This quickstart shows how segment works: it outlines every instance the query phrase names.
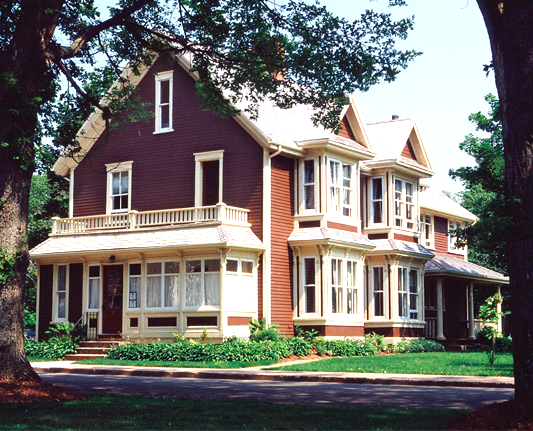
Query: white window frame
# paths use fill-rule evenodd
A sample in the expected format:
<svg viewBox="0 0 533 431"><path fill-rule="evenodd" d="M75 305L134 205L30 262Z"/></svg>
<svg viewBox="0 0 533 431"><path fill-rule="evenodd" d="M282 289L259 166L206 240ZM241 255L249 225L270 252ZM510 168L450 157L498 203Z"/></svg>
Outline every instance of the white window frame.
<svg viewBox="0 0 533 431"><path fill-rule="evenodd" d="M370 197L369 195L370 201L370 225L384 225L385 221L384 222L385 216L385 201L384 197L385 193L384 184L385 184L384 177L380 176L378 177L374 177L370 178ZM381 183L381 198L374 198L374 181L378 179ZM381 221L377 222L375 220L375 213L374 209L376 203L381 203Z"/></svg>
<svg viewBox="0 0 533 431"><path fill-rule="evenodd" d="M138 310L141 308L143 291L142 285L143 283L143 274L144 266L141 262L137 261L129 261L127 271L128 277L127 294L128 292L127 303L127 310ZM131 279L139 279L140 284L139 287L139 294L136 299L137 307L131 307L130 305L131 297L130 299L131 289ZM131 275L131 265L140 265L140 274Z"/></svg>
<svg viewBox="0 0 533 431"><path fill-rule="evenodd" d="M420 215L419 227L420 237L420 243L424 246L433 249L434 247L434 219L433 215L421 212Z"/></svg>
<svg viewBox="0 0 533 431"><path fill-rule="evenodd" d="M394 226L411 230L415 230L415 221L417 220L416 213L416 192L415 183L398 178L394 178ZM412 195L407 195L407 183L411 186ZM410 209L411 215L410 219L407 217L408 209ZM397 184L400 184L400 190L398 190Z"/></svg>
<svg viewBox="0 0 533 431"><path fill-rule="evenodd" d="M54 314L53 314L55 322L61 322L68 321L68 307L69 303L68 298L69 288L68 290L69 282L69 264L57 264L56 267L54 285ZM65 267L65 281L64 290L59 290L59 275L60 267ZM62 317L59 316L59 312L60 294L64 295L64 316Z"/></svg>
<svg viewBox="0 0 533 431"><path fill-rule="evenodd" d="M359 314L359 305L360 297L358 285L357 280L357 260L347 259L345 272L346 276L345 278L346 288L345 312L349 315L355 315ZM350 312L349 308L349 301L351 295L352 308ZM351 274L351 283L350 281L349 274ZM348 269L351 268L351 271Z"/></svg>
<svg viewBox="0 0 533 431"><path fill-rule="evenodd" d="M154 134L173 132L173 71L165 71L155 75L155 129ZM169 81L169 103L161 103L161 85L163 81ZM168 127L162 127L161 123L162 119L162 115L161 114L163 106L169 106L169 123Z"/></svg>
<svg viewBox="0 0 533 431"><path fill-rule="evenodd" d="M410 268L408 274L408 312L410 320L418 320L419 314L420 294L420 290L419 273L418 269ZM410 289L413 287L412 282L413 278L415 281L415 292ZM415 303L413 309L413 302Z"/></svg>
<svg viewBox="0 0 533 431"><path fill-rule="evenodd" d="M180 307L180 299L181 291L180 293L181 269L181 263L179 259L168 259L164 260L151 260L146 262L144 266L145 291L144 296L144 302L146 310L178 310ZM160 294L161 306L148 306L148 279L152 277L160 277ZM176 305L165 306L165 280L166 276L176 276L177 280L176 284L177 290L175 293ZM158 274L148 274L148 264L161 264L161 272ZM178 263L178 272L166 272L165 265L167 263ZM129 293L129 281L128 283L128 295ZM129 267L128 269L128 275L129 273Z"/></svg>
<svg viewBox="0 0 533 431"><path fill-rule="evenodd" d="M127 161L118 163L106 164L107 180L107 189L106 210L106 214L110 214L125 213L131 211L132 189L132 167L133 161ZM121 173L128 172L128 203L127 208L113 209L113 200L114 196L112 188L113 188L113 174ZM122 193L119 195L123 195Z"/></svg>
<svg viewBox="0 0 533 431"><path fill-rule="evenodd" d="M302 296L301 294L302 302L302 314L307 315L316 315L318 311L318 304L317 297L318 299L317 272L317 261L316 257L312 256L303 256L302 259ZM307 311L307 303L308 287L314 287L314 311ZM314 280L307 280L306 267L306 260L312 260L314 265L313 264L314 272Z"/></svg>
<svg viewBox="0 0 533 431"><path fill-rule="evenodd" d="M301 192L301 212L317 212L317 203L318 199L317 188L317 164L315 158L308 158L301 161L301 185L302 183ZM310 162L312 162L313 172L313 182L306 182L306 165ZM306 198L308 195L307 190L312 190L313 202L313 206L306 209Z"/></svg>
<svg viewBox="0 0 533 431"><path fill-rule="evenodd" d="M385 319L385 293L384 286L385 282L384 271L384 266L372 266L371 269L371 279L372 301L371 314L373 318L381 319ZM382 314L376 314L376 308L377 304L376 297L381 294L381 302ZM377 270L381 275L381 285L377 286L377 281L375 276ZM381 289L376 289L376 286L380 288Z"/></svg>
<svg viewBox="0 0 533 431"><path fill-rule="evenodd" d="M409 282L408 278L409 268L401 266L397 270L397 313L399 318L406 320L409 318L409 303L408 290ZM400 305L403 303L403 306Z"/></svg>
<svg viewBox="0 0 533 431"><path fill-rule="evenodd" d="M448 219L448 251L453 253L464 254L466 253L466 247L457 247L456 240L457 242L457 237L450 232L455 229L464 229L465 223L462 221L454 219Z"/></svg>
<svg viewBox="0 0 533 431"><path fill-rule="evenodd" d="M419 269L405 266L399 266L397 272L397 315L402 320L418 320L420 313L420 294L421 284L419 275L420 273ZM416 292L411 292L411 280L414 276L416 283ZM400 304L403 297L405 308L404 315L401 315L400 310L401 309ZM416 299L415 309L413 307L413 295ZM402 278L401 273L405 274ZM403 283L401 282L403 277Z"/></svg>
<svg viewBox="0 0 533 431"><path fill-rule="evenodd" d="M102 268L100 264L94 265L88 265L87 275L88 279L87 288L87 311L91 312L95 312L99 310L100 306L101 291L102 285ZM97 307L90 307L91 301L91 291L90 287L93 280L98 280L97 299ZM91 276L91 268L98 268L99 274L97 277Z"/></svg>
<svg viewBox="0 0 533 431"><path fill-rule="evenodd" d="M184 274L183 291L183 310L201 310L205 309L212 310L219 310L221 302L221 283L222 273L220 263L220 257L211 257L206 257L186 259L182 273ZM200 274L200 286L201 298L200 305L187 305L187 301L186 297L187 293L187 274ZM204 302L206 302L205 285L205 276L211 274L216 274L217 272L219 276L219 289L218 304L209 305ZM205 271L205 262L210 260L219 260L219 266L218 271ZM187 263L192 261L200 261L201 268L200 272L187 272Z"/></svg>
<svg viewBox="0 0 533 431"><path fill-rule="evenodd" d="M333 213L348 217L353 217L355 208L354 195L355 197L354 186L355 182L354 174L356 171L354 164L347 163L334 159L328 159L328 210ZM347 177L344 177L344 168L349 166L351 174L349 187L344 185ZM345 195L349 196L349 204L345 204ZM335 174L333 179L332 178L332 165L334 165Z"/></svg>
<svg viewBox="0 0 533 431"><path fill-rule="evenodd" d="M219 180L218 203L223 203L223 162L224 150L216 150L207 152L195 153L193 154L195 158L195 207L201 207L203 202L203 162L214 161L219 161Z"/></svg>

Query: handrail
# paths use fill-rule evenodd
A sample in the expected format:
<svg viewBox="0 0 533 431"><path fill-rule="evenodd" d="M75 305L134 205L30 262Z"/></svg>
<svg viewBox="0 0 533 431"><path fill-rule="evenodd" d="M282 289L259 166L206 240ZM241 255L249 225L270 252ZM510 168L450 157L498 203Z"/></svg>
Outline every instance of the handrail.
<svg viewBox="0 0 533 431"><path fill-rule="evenodd" d="M97 327L94 327L94 337L89 338L89 334L93 332L91 329L90 324L90 320L92 316L93 315L94 315L93 319L94 318L98 319L98 312L90 311L85 311L81 316L74 325L72 331L73 332L76 327L81 323L85 325L85 333L83 339L83 340L96 339L97 337Z"/></svg>

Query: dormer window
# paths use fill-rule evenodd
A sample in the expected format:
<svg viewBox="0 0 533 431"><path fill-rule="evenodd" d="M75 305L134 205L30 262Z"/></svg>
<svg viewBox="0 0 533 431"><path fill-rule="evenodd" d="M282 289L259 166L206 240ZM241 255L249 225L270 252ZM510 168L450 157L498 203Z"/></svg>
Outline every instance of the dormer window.
<svg viewBox="0 0 533 431"><path fill-rule="evenodd" d="M395 181L395 226L400 227L404 227L408 229L414 229L414 187L413 183L397 179Z"/></svg>
<svg viewBox="0 0 533 431"><path fill-rule="evenodd" d="M163 72L156 75L155 80L156 87L155 90L155 133L173 132L172 125L173 91L173 71Z"/></svg>
<svg viewBox="0 0 533 431"><path fill-rule="evenodd" d="M353 166L339 161L330 160L329 165L329 170L330 174L329 179L329 204L330 202L329 210L333 212L340 213L345 216L352 216L353 197L352 182Z"/></svg>

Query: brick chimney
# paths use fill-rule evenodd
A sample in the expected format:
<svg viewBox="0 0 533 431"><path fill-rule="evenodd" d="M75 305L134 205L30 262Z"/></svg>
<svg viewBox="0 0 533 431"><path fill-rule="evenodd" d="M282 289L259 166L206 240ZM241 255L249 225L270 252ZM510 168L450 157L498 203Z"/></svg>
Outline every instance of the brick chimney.
<svg viewBox="0 0 533 431"><path fill-rule="evenodd" d="M392 114L392 120L397 120L399 119L399 115L397 114Z"/></svg>

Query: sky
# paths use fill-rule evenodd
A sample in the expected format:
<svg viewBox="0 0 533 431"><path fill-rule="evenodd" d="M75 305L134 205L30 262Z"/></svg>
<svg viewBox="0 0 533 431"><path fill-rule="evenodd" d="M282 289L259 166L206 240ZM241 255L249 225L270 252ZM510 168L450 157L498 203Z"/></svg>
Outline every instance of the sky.
<svg viewBox="0 0 533 431"><path fill-rule="evenodd" d="M407 40L397 44L400 49L412 49L424 53L410 63L407 69L401 72L393 83L382 83L371 88L368 92L355 95L364 123L372 123L390 120L393 113L402 118L413 118L417 121L435 173L430 183L440 189L456 193L463 189L461 182L452 180L448 175L449 169L475 164L474 159L458 149L466 134L475 133L475 126L467 120L471 113L489 110L484 98L487 93L497 94L493 72L487 77L482 66L491 62L490 44L484 22L475 0L407 0L408 6L388 8L388 0L321 0L331 12L349 19L357 19L364 9L372 8L378 11L393 13L393 17L400 18L415 15L414 29Z"/></svg>

